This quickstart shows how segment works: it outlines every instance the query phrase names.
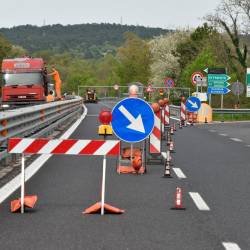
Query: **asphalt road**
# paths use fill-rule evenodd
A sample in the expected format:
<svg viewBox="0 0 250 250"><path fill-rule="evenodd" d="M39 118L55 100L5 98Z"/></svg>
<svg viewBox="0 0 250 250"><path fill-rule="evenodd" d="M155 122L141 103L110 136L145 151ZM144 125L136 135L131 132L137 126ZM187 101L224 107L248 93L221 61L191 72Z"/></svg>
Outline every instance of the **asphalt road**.
<svg viewBox="0 0 250 250"><path fill-rule="evenodd" d="M20 195L16 192L0 206L0 249L108 249L129 249L133 250L148 249L198 250L225 249L221 242L233 242L243 249L250 249L250 221L249 217L250 205L249 195L250 191L249 148L242 142L237 142L211 131L214 127L196 126L181 129L175 133L175 140L176 152L174 156L174 168L180 168L187 178L179 179L174 172L173 179L160 178L163 174L163 166L156 165L149 166L147 174L142 176L118 175L115 171L116 159L108 159L106 186L106 202L110 204L126 210L123 215L82 215L81 211L100 200L100 194L102 167L102 157L53 156L26 185L27 194L37 194L39 199L36 209L24 214L10 214L9 209L10 201ZM88 104L88 115L71 137L78 139L92 139L97 138L97 115L103 104ZM177 211L169 209L174 205L175 186L183 187L185 211ZM194 192L199 194L209 207L208 211L200 210L188 192ZM230 128L233 132L240 125Z"/></svg>

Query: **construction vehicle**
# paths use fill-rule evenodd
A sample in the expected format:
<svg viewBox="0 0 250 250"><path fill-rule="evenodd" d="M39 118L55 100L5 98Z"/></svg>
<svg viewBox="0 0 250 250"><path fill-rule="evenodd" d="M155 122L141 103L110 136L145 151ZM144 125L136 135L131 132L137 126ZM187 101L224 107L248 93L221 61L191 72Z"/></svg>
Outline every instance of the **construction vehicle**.
<svg viewBox="0 0 250 250"><path fill-rule="evenodd" d="M53 92L53 85L49 84L45 64L43 58L34 58L24 57L26 58L4 59L2 63L2 104L12 104L16 105L20 104L41 103L46 101L46 96L51 89Z"/></svg>
<svg viewBox="0 0 250 250"><path fill-rule="evenodd" d="M97 95L95 90L93 90L87 89L86 93L85 94L84 102L87 103L97 103Z"/></svg>

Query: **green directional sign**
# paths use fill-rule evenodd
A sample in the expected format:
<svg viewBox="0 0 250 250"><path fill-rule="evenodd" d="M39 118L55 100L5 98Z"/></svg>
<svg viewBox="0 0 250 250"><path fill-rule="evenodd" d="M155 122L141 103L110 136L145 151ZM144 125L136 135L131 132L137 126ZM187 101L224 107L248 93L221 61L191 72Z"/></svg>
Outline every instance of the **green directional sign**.
<svg viewBox="0 0 250 250"><path fill-rule="evenodd" d="M231 77L225 74L208 74L207 78L208 80L208 87L210 88L217 89L221 89L226 88L231 85L227 82L230 78L231 80Z"/></svg>
<svg viewBox="0 0 250 250"><path fill-rule="evenodd" d="M230 86L230 83L226 82L216 81L210 81L212 82L208 82L208 86L210 87L214 87L221 88Z"/></svg>
<svg viewBox="0 0 250 250"><path fill-rule="evenodd" d="M230 86L230 84L228 81L229 79L230 81L231 77L227 75L225 69L221 68L213 68L211 69L206 69L206 72L208 72L207 79L208 93L211 94L226 94L231 91L226 87Z"/></svg>
<svg viewBox="0 0 250 250"><path fill-rule="evenodd" d="M227 75L223 74L208 74L208 82L225 82L229 80L230 78L231 80L231 77Z"/></svg>

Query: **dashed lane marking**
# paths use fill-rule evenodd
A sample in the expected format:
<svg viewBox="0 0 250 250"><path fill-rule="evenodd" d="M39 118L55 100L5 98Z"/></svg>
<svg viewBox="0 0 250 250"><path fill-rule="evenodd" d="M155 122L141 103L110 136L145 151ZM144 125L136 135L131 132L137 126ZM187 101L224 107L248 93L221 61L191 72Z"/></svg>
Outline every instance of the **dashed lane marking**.
<svg viewBox="0 0 250 250"><path fill-rule="evenodd" d="M200 195L199 193L195 192L189 192L189 194L193 200L198 209L204 211L209 211L210 209L206 203Z"/></svg>
<svg viewBox="0 0 250 250"><path fill-rule="evenodd" d="M20 184L21 175L19 174L0 189L0 203L1 203L6 199L15 191L19 188L21 183ZM41 155L25 169L25 180L27 181L43 166L52 155ZM84 112L80 118L59 138L62 139L67 139L77 128L84 119L86 116L88 111L85 105L83 105L84 107Z"/></svg>
<svg viewBox="0 0 250 250"><path fill-rule="evenodd" d="M237 138L229 138L233 141L238 142L242 142L242 140Z"/></svg>
<svg viewBox="0 0 250 250"><path fill-rule="evenodd" d="M209 130L209 132L210 132L214 133L218 131L214 130Z"/></svg>
<svg viewBox="0 0 250 250"><path fill-rule="evenodd" d="M221 133L218 135L226 137L227 136L229 135L227 134Z"/></svg>
<svg viewBox="0 0 250 250"><path fill-rule="evenodd" d="M238 245L238 244L231 242L222 242L222 244L226 250L241 250L241 249Z"/></svg>
<svg viewBox="0 0 250 250"><path fill-rule="evenodd" d="M173 168L173 170L177 176L178 178L183 179L188 178L186 176L180 168Z"/></svg>

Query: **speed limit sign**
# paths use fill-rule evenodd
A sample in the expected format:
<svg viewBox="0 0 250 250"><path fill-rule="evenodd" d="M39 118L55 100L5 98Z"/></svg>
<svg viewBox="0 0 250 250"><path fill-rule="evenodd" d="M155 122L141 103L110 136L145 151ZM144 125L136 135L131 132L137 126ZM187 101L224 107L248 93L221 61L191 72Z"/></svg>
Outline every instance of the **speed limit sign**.
<svg viewBox="0 0 250 250"><path fill-rule="evenodd" d="M204 75L200 72L194 72L191 77L192 84L195 85L196 85L198 81L201 81L204 77Z"/></svg>

